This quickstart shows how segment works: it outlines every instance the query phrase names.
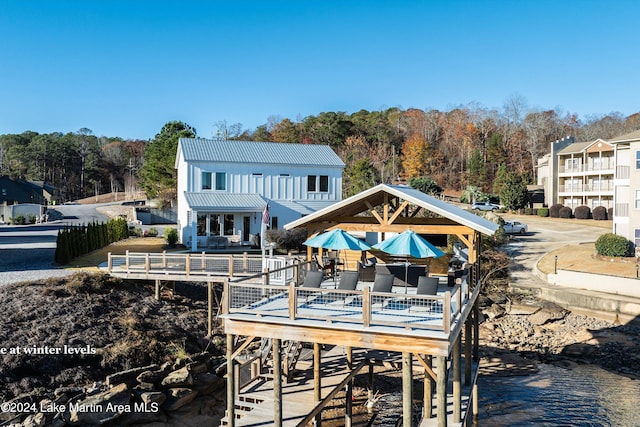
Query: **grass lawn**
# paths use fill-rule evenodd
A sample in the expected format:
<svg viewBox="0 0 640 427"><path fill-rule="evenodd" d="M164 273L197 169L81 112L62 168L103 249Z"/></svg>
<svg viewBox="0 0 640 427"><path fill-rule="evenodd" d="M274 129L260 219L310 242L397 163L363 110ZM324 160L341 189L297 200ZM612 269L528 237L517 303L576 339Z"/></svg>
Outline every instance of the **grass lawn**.
<svg viewBox="0 0 640 427"><path fill-rule="evenodd" d="M140 252L159 253L163 251L166 243L164 238L158 237L131 237L129 238L112 244L84 255L72 260L65 268L80 269L90 271L98 271L98 265L107 261L109 251L113 254L124 255L127 250L134 252Z"/></svg>
<svg viewBox="0 0 640 427"><path fill-rule="evenodd" d="M589 243L587 244L568 245L548 253L539 261L538 267L543 273L548 274L554 273L555 256L558 256L558 269L577 271L600 274L604 274L623 277L636 278L636 259L633 257L618 258L614 257L603 257L596 254L595 243Z"/></svg>

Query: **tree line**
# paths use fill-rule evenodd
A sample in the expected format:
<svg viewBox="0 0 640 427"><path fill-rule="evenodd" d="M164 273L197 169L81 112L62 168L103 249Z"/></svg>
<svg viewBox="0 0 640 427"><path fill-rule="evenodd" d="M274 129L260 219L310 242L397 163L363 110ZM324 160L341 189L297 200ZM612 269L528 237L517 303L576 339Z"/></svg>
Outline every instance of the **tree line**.
<svg viewBox="0 0 640 427"><path fill-rule="evenodd" d="M475 104L454 107L448 111L390 108L380 111L361 110L350 114L343 112L324 112L297 120L271 115L266 123L251 130L243 130L242 125L218 121L216 137L228 139L330 145L346 164L344 175L344 197L349 196L379 183L408 182L412 179L427 178L438 188L449 190L463 190L471 187L488 194L500 194L506 183L518 182L528 184L535 182L537 159L549 151L550 142L570 135L581 141L609 138L640 128L640 113L624 116L618 113L580 118L575 114L565 113L557 109L547 110L529 108L522 97L513 96L499 109L491 109ZM196 129L178 120L164 125L157 135L148 141L126 140L116 137L98 137L85 128L73 133L40 134L28 131L21 134L0 135L0 174L23 179L45 181L60 189L65 201L113 191L129 191L140 188L151 197L168 201L175 198L176 183L175 158L179 137L197 137Z"/></svg>

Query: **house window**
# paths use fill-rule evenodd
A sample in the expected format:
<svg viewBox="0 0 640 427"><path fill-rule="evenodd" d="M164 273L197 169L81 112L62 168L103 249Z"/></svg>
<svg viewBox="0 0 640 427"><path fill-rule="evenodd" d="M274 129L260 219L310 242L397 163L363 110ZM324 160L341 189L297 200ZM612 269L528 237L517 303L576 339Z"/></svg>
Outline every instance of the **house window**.
<svg viewBox="0 0 640 427"><path fill-rule="evenodd" d="M220 234L220 230L219 215L217 214L210 214L209 217L209 235L212 236L216 236Z"/></svg>
<svg viewBox="0 0 640 427"><path fill-rule="evenodd" d="M636 151L636 169L640 169L640 151Z"/></svg>
<svg viewBox="0 0 640 427"><path fill-rule="evenodd" d="M204 214L198 213L197 218L197 236L206 236L207 234L206 225L207 227L207 214Z"/></svg>
<svg viewBox="0 0 640 427"><path fill-rule="evenodd" d="M307 192L328 192L328 176L324 175L320 176L313 175L309 175L307 183ZM318 183L318 177L319 179L319 186Z"/></svg>
<svg viewBox="0 0 640 427"><path fill-rule="evenodd" d="M222 172L217 172L216 175L216 190L226 190L226 173Z"/></svg>
<svg viewBox="0 0 640 427"><path fill-rule="evenodd" d="M211 172L202 172L202 190L211 190L212 188L212 176Z"/></svg>
<svg viewBox="0 0 640 427"><path fill-rule="evenodd" d="M328 192L328 185L329 187L328 180L328 176L324 175L321 175L320 178L320 187L319 191L322 192Z"/></svg>
<svg viewBox="0 0 640 427"><path fill-rule="evenodd" d="M640 229L635 229L635 236L634 243L636 248L639 248L640 246Z"/></svg>
<svg viewBox="0 0 640 427"><path fill-rule="evenodd" d="M635 207L636 209L640 209L640 190L635 190Z"/></svg>
<svg viewBox="0 0 640 427"><path fill-rule="evenodd" d="M232 214L225 214L224 217L224 235L230 236L234 234L235 229L234 228L234 215Z"/></svg>
<svg viewBox="0 0 640 427"><path fill-rule="evenodd" d="M278 227L278 218L274 216L272 217L271 218L271 228L272 230L276 230Z"/></svg>

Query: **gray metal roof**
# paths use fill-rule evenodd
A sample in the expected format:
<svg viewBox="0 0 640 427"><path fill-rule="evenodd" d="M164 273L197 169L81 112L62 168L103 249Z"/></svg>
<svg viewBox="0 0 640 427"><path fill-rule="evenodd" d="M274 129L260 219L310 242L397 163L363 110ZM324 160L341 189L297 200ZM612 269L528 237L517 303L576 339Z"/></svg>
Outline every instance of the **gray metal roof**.
<svg viewBox="0 0 640 427"><path fill-rule="evenodd" d="M396 186L380 184L376 186L357 194L295 221L289 223L284 226L285 229L290 229L298 227L302 227L311 222L324 218L329 218L333 215L336 215L334 211L338 211L350 205L384 192L393 195L451 220L487 235L493 235L499 227L498 224L481 217L471 212L460 208L408 186Z"/></svg>
<svg viewBox="0 0 640 427"><path fill-rule="evenodd" d="M273 164L282 164L304 166L327 166L344 168L345 164L335 152L327 145L281 143L267 142L193 138L180 138L178 150L182 150L183 158L187 161L206 161L236 163Z"/></svg>
<svg viewBox="0 0 640 427"><path fill-rule="evenodd" d="M185 196L187 203L192 210L205 210L209 211L214 210L218 212L260 212L266 207L267 201L257 194L244 194L213 192L185 192Z"/></svg>

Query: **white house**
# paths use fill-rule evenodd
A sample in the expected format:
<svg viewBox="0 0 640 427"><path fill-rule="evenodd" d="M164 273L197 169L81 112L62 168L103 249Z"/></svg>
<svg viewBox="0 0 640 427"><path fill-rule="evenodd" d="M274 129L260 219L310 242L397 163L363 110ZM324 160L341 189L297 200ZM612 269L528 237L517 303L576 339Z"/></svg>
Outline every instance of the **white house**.
<svg viewBox="0 0 640 427"><path fill-rule="evenodd" d="M260 233L264 211L268 204L271 230L342 200L342 172L345 164L329 146L316 145L192 138L180 138L178 146L175 166L178 171L177 202L180 240L194 251L219 244L248 244L254 241L254 236Z"/></svg>

